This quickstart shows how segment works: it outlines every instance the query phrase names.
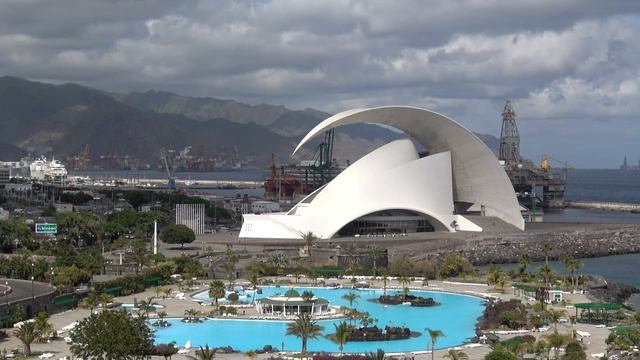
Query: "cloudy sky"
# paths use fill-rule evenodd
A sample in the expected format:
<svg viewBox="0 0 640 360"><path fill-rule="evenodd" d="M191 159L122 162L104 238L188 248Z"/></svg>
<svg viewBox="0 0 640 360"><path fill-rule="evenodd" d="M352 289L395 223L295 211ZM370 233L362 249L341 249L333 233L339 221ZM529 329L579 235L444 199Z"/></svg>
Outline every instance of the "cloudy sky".
<svg viewBox="0 0 640 360"><path fill-rule="evenodd" d="M492 0L395 1L174 1L0 0L0 73L51 82L73 82L114 91L158 89L189 95L231 98L252 103L267 102L298 109L308 107L334 112L356 107L398 104L426 107L455 118L474 131L499 135L500 115L505 99L513 99L518 117L524 155L537 160L542 152L580 167L600 168L617 167L625 154L635 163L640 155L640 1L567 0L496 1Z"/></svg>

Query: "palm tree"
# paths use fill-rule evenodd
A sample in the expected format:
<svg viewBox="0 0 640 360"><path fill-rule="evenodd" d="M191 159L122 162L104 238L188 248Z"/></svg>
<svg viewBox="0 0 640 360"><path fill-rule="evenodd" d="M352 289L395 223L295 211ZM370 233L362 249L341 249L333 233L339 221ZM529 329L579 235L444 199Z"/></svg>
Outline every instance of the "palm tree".
<svg viewBox="0 0 640 360"><path fill-rule="evenodd" d="M248 279L247 279L251 285L254 292L252 298L252 303L254 303L256 295L256 291L260 282L260 280L257 273L255 272L251 272L249 275Z"/></svg>
<svg viewBox="0 0 640 360"><path fill-rule="evenodd" d="M540 266L539 272L540 276L542 276L545 282L545 284L548 284L550 281L553 274L553 269L548 265L546 264L541 267Z"/></svg>
<svg viewBox="0 0 640 360"><path fill-rule="evenodd" d="M39 338L41 334L38 330L35 322L25 322L15 331L14 335L23 343L24 349L24 355L28 358L31 354L31 345L35 340Z"/></svg>
<svg viewBox="0 0 640 360"><path fill-rule="evenodd" d="M583 265L583 262L579 259L573 259L569 265L569 269L571 273L571 282L574 288L578 286L578 278L577 274L579 270Z"/></svg>
<svg viewBox="0 0 640 360"><path fill-rule="evenodd" d="M338 345L341 355L343 354L344 346L347 342L350 335L352 331L352 327L343 321L339 325L334 323L335 333L327 336L327 338Z"/></svg>
<svg viewBox="0 0 640 360"><path fill-rule="evenodd" d="M197 321L198 319L199 311L194 309L188 309L184 311L184 313L186 320L190 321L195 320Z"/></svg>
<svg viewBox="0 0 640 360"><path fill-rule="evenodd" d="M45 311L41 311L36 315L35 319L35 323L36 329L39 334L37 341L40 342L45 342L48 337L55 333L55 329L53 325L48 322L49 316Z"/></svg>
<svg viewBox="0 0 640 360"><path fill-rule="evenodd" d="M463 351L454 349L450 349L447 354L446 354L442 357L454 360L468 360L469 356L465 353Z"/></svg>
<svg viewBox="0 0 640 360"><path fill-rule="evenodd" d="M163 298L164 298L168 297L171 293L172 289L169 287L163 287L162 290L163 294Z"/></svg>
<svg viewBox="0 0 640 360"><path fill-rule="evenodd" d="M428 331L430 337L431 345L431 350L432 360L434 359L435 346L437 342L437 340L441 337L445 337L445 334L440 330L427 328L424 330Z"/></svg>
<svg viewBox="0 0 640 360"><path fill-rule="evenodd" d="M520 271L521 276L525 274L528 266L531 264L532 260L530 256L526 253L522 253L519 259Z"/></svg>
<svg viewBox="0 0 640 360"><path fill-rule="evenodd" d="M235 267L239 260L238 256L232 248L227 248L225 251L225 257L224 268L226 272L227 278L229 282L231 287L233 287L233 283L235 279Z"/></svg>
<svg viewBox="0 0 640 360"><path fill-rule="evenodd" d="M303 313L298 315L294 322L288 324L287 328L286 335L293 335L301 339L302 342L301 353L305 354L307 350L307 339L315 339L320 336L325 327L319 325L316 321L312 319L310 314L306 313Z"/></svg>
<svg viewBox="0 0 640 360"><path fill-rule="evenodd" d="M223 298L225 295L225 287L223 282L219 280L216 280L211 282L209 286L210 286L209 292L208 294L211 299L213 299L217 310L218 306L219 308L218 300L219 298Z"/></svg>
<svg viewBox="0 0 640 360"><path fill-rule="evenodd" d="M546 242L544 242L541 247L541 251L544 253L545 257L545 265L549 266L548 265L548 258L549 254L553 249L552 245L550 243Z"/></svg>
<svg viewBox="0 0 640 360"><path fill-rule="evenodd" d="M349 302L349 307L352 308L353 308L353 304L354 302L358 303L355 300L359 298L360 296L355 293L351 292L348 293L342 296L342 300L343 299Z"/></svg>
<svg viewBox="0 0 640 360"><path fill-rule="evenodd" d="M146 300L141 300L138 304L138 312L140 316L144 319L148 319L150 313L154 312L156 308L153 304L153 297L150 298Z"/></svg>
<svg viewBox="0 0 640 360"><path fill-rule="evenodd" d="M382 275L383 289L383 295L386 295L387 285L389 278L387 274L386 273Z"/></svg>
<svg viewBox="0 0 640 360"><path fill-rule="evenodd" d="M557 332L557 325L561 318L566 315L566 312L563 310L548 309L545 313L545 315L548 319L554 323L554 327L556 332Z"/></svg>
<svg viewBox="0 0 640 360"><path fill-rule="evenodd" d="M314 298L314 293L308 290L306 290L301 294L301 298L305 301L309 301Z"/></svg>
<svg viewBox="0 0 640 360"><path fill-rule="evenodd" d="M311 258L312 248L313 242L317 239L316 235L313 232L309 231L301 234L304 241L305 241L305 245L308 256L309 261L311 262Z"/></svg>
<svg viewBox="0 0 640 360"><path fill-rule="evenodd" d="M383 250L379 247L374 245L375 246L371 246L369 250L371 258L372 258L373 270L374 276L377 276L377 260L381 255Z"/></svg>
<svg viewBox="0 0 640 360"><path fill-rule="evenodd" d="M564 335L559 334L556 329L553 334L546 336L547 342L548 340L549 347L554 349L554 359L560 359L559 355L560 349L567 341L567 337Z"/></svg>
<svg viewBox="0 0 640 360"><path fill-rule="evenodd" d="M82 300L81 305L84 309L85 308L89 309L91 313L93 313L93 309L100 303L98 299L98 295L94 292L91 292Z"/></svg>
<svg viewBox="0 0 640 360"><path fill-rule="evenodd" d="M408 286L411 282L411 280L409 277L405 276L401 276L398 280L402 287L403 288L404 296L408 295L409 290Z"/></svg>
<svg viewBox="0 0 640 360"><path fill-rule="evenodd" d="M382 349L378 348L376 352L371 352L366 354L366 359L369 360L385 360L386 356L385 351Z"/></svg>
<svg viewBox="0 0 640 360"><path fill-rule="evenodd" d="M348 260L348 264L349 262L348 269L349 271L353 271L355 267L356 262L356 258L358 251L357 247L354 243L350 243L347 247L346 252L347 250Z"/></svg>
<svg viewBox="0 0 640 360"><path fill-rule="evenodd" d="M200 349L196 351L196 357L188 355L187 356L188 359L197 360L210 360L215 358L215 349L211 348L207 345L204 348L200 346Z"/></svg>

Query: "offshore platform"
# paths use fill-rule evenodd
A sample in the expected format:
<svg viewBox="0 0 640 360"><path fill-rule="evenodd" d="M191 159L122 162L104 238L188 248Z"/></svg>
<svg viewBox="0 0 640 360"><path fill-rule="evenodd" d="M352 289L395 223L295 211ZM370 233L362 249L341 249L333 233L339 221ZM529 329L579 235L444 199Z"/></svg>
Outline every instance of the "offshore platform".
<svg viewBox="0 0 640 360"><path fill-rule="evenodd" d="M505 104L502 114L502 126L500 140L499 159L511 181L520 203L529 209L535 214L536 208L553 209L561 209L565 207L564 197L567 171L575 169L567 164L554 159L547 155L542 155L541 166L537 167L535 163L530 160L523 159L520 154L520 138L516 122L516 114L512 103L509 99ZM551 168L551 161L558 163L559 167Z"/></svg>

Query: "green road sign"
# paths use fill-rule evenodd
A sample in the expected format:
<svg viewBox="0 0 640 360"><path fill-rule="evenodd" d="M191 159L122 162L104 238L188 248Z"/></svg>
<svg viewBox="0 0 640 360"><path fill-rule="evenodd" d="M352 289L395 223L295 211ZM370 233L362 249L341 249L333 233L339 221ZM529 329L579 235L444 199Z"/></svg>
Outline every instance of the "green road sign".
<svg viewBox="0 0 640 360"><path fill-rule="evenodd" d="M35 232L38 234L56 234L57 232L57 224L45 223L36 223L35 226Z"/></svg>

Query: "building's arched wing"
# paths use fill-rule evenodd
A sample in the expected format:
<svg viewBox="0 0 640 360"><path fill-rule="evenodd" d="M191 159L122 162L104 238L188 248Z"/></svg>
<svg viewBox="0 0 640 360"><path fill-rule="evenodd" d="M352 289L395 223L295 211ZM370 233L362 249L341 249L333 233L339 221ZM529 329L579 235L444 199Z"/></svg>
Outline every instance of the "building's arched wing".
<svg viewBox="0 0 640 360"><path fill-rule="evenodd" d="M453 185L453 197L455 202L479 205L487 216L495 216L523 230L524 224L517 198L510 181L494 154L481 140L470 131L453 120L435 112L415 107L393 106L351 110L337 114L325 120L312 129L298 145L294 153L310 139L323 132L341 125L360 123L374 123L388 125L403 131L426 147L431 155L450 150L452 159Z"/></svg>

